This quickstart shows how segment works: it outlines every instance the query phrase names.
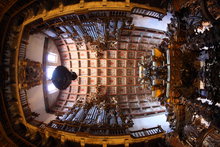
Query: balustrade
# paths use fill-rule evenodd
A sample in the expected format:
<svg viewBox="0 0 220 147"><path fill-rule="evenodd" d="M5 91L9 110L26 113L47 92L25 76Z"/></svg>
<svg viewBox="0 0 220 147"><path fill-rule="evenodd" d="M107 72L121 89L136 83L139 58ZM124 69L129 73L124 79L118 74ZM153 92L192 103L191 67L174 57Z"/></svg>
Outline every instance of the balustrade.
<svg viewBox="0 0 220 147"><path fill-rule="evenodd" d="M144 129L136 131L132 131L130 132L131 136L135 138L144 137L155 135L162 133L164 133L164 131L159 125L158 127L146 129Z"/></svg>

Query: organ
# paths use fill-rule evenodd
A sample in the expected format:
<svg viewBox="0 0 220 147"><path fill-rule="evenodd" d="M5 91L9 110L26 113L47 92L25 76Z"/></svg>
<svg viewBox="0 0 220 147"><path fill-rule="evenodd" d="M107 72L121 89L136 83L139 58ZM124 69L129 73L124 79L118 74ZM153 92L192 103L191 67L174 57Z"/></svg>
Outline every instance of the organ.
<svg viewBox="0 0 220 147"><path fill-rule="evenodd" d="M82 103L78 103L76 102L75 104L69 111L62 115L57 117L57 121L64 122L72 124L79 124L83 126L87 126L91 127L95 126L102 127L115 127L122 128L126 129L128 126L132 126L132 121L130 116L125 119L126 116L122 113L121 112L116 100L114 97L111 98L104 96L96 98L93 98L93 101L88 101L83 104ZM105 100L100 102L100 100L103 100L104 98ZM54 125L52 125L52 127L57 127ZM90 104L95 104L96 105L92 105ZM78 102L80 102L79 99Z"/></svg>

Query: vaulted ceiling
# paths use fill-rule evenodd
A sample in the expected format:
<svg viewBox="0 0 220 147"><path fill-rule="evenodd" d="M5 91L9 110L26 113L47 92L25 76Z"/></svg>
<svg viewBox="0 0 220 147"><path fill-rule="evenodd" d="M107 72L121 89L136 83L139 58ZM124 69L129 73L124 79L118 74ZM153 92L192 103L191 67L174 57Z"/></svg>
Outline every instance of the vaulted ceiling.
<svg viewBox="0 0 220 147"><path fill-rule="evenodd" d="M138 115L147 115L165 111L156 99L152 99L152 91L142 88L138 81L139 74L138 71L138 63L143 55L150 57L152 53L152 49L161 43L162 39L165 38L165 32L159 30L141 27L136 27L131 24L132 18L129 14L129 12L117 11L99 11L97 12L91 12L87 14L63 16L37 26L32 32L40 30L54 39L61 56L62 64L72 71L76 72L78 76L77 80L73 81L71 85L65 90L61 91L55 107L53 107L53 111L61 112L66 111L74 105L75 100L80 99L84 100L92 94L97 94L97 93L111 97L115 97L123 110L125 114ZM95 50L89 47L88 43L102 41L106 43L106 47Z"/></svg>

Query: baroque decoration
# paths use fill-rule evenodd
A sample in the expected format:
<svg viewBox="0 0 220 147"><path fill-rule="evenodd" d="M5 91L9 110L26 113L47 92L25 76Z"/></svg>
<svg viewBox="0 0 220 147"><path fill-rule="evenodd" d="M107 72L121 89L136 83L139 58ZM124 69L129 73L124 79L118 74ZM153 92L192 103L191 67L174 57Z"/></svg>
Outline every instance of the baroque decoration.
<svg viewBox="0 0 220 147"><path fill-rule="evenodd" d="M23 59L25 60L20 60L19 63L20 65L19 70L19 74L20 78L19 76L20 83L22 88L29 89L38 85L42 84L43 74L43 68L41 63L40 62L32 61L29 59Z"/></svg>
<svg viewBox="0 0 220 147"><path fill-rule="evenodd" d="M220 5L219 0L155 0L151 1L129 0L124 1L96 0L46 0L42 1L22 0L2 0L0 4L0 47L1 56L0 112L0 146L43 146L47 147L64 146L129 146L198 147L219 147L220 143L220 33ZM32 51L32 43L46 52L54 46L59 54L61 66L57 67L52 76L52 83L60 90L56 93L42 92L44 96L33 100L36 95L31 94L31 88L42 84L43 88L49 86L50 80L46 81L42 70L47 67L40 63L28 58L27 52ZM148 26L148 20L155 20L162 23L169 17L170 21L167 25L167 29L156 29ZM42 44L37 44L31 38L36 35L42 37L36 37ZM155 117L158 124L151 124ZM162 126L158 125L163 120Z"/></svg>

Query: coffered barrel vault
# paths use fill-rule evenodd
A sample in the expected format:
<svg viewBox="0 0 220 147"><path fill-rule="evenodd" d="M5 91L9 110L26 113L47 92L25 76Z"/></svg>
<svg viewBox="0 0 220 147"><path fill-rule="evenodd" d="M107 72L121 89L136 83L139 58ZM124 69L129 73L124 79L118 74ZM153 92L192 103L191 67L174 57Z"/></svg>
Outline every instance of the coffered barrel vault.
<svg viewBox="0 0 220 147"><path fill-rule="evenodd" d="M99 32L94 30L97 29L104 30L103 33L105 37L110 38L111 33L108 35L106 30L110 30L119 36L112 36L112 41L116 41L116 45L102 51L102 53L98 53L87 47L86 43L83 42L80 48L77 44L77 41L73 39L70 32L71 26L60 26L56 28L57 32L62 32L56 36L63 36L59 38L55 38L55 41L61 54L62 61L64 66L77 73L79 77L77 81L73 81L69 88L61 92L60 98L57 103L57 107L53 108L59 111L67 110L66 107L79 97L82 98L82 97L86 98L90 93L96 93L97 86L101 86L101 93L118 98L119 103L126 113L137 115L150 114L155 113L153 110L146 112L148 107L149 109L160 107L156 101L151 108L151 91L143 89L138 81L138 63L142 56L151 56L153 47L161 43L162 39L165 35L163 31L144 28L135 28L131 29L121 28L117 29L116 25L120 23L120 20L111 22L112 28L106 23L102 23L102 25L107 27L96 27L98 22L94 22L95 29L91 29L91 37L100 35ZM71 28L80 36L80 32L88 33L86 29L88 26L82 23L82 25L78 25ZM49 34L55 29L54 28L43 31ZM149 96L149 101L144 99ZM164 111L165 110L158 109L160 110L155 112ZM126 22L121 21L122 25ZM102 12L103 16L106 13ZM77 28L80 30L74 29L72 28ZM106 20L107 23L110 20Z"/></svg>

